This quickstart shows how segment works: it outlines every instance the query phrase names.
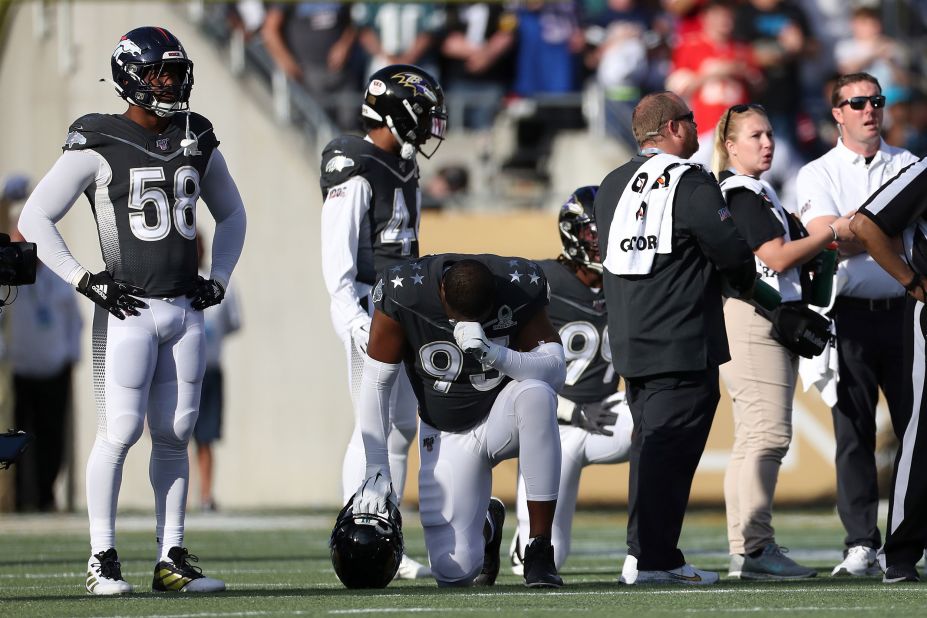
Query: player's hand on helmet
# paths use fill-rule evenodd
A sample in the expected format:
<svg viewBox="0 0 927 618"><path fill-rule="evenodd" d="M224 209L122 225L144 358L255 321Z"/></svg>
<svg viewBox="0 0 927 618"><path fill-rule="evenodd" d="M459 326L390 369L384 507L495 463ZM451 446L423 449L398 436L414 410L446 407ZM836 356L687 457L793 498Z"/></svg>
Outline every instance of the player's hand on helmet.
<svg viewBox="0 0 927 618"><path fill-rule="evenodd" d="M78 283L76 290L84 295L119 319L125 319L126 315L140 316L138 309L147 307L146 303L133 296L146 294L144 290L135 286L115 281L108 272L103 271L95 274L85 273Z"/></svg>
<svg viewBox="0 0 927 618"><path fill-rule="evenodd" d="M189 298L192 298L191 307L196 310L201 311L211 306L219 304L223 300L225 293L225 288L217 281L213 279L209 279L199 276L196 284L194 288L185 295Z"/></svg>
<svg viewBox="0 0 927 618"><path fill-rule="evenodd" d="M351 327L351 337L353 345L362 356L366 356L369 340L371 323L372 321L370 317L364 315L363 319L358 319Z"/></svg>
<svg viewBox="0 0 927 618"><path fill-rule="evenodd" d="M367 478L356 493L352 507L355 514L364 513L374 514L379 513L387 513L388 509L387 502L397 503L396 496L392 486L391 479L388 473L378 472Z"/></svg>
<svg viewBox="0 0 927 618"><path fill-rule="evenodd" d="M487 356L491 350L491 344L485 334L481 325L477 322L471 322L461 321L456 323L454 330L454 336L457 344L463 352L471 354L480 362L487 362Z"/></svg>
<svg viewBox="0 0 927 618"><path fill-rule="evenodd" d="M595 434L610 436L615 435L608 427L613 426L616 422L618 418L618 412L614 411L602 401L594 403L576 404L570 424Z"/></svg>

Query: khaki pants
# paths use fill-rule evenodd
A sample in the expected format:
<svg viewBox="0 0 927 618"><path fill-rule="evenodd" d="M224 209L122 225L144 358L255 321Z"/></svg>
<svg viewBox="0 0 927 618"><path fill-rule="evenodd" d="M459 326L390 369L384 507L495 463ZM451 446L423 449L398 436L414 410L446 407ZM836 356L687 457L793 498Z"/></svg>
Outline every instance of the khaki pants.
<svg viewBox="0 0 927 618"><path fill-rule="evenodd" d="M725 475L724 486L730 554L751 553L774 541L774 530L771 523L773 497L781 462L788 449L792 434L792 406L797 377L798 357L770 337L770 322L755 312L752 306L737 300L727 300L724 310L732 360L721 366L721 375L733 401L734 439L730 461Z"/></svg>

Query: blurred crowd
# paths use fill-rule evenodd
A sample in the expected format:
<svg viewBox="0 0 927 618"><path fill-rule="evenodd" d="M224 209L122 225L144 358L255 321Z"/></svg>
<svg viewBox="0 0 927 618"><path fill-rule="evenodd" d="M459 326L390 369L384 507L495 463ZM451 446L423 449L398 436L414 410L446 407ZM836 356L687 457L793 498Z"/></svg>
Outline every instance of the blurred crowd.
<svg viewBox="0 0 927 618"><path fill-rule="evenodd" d="M515 110L517 148L503 167L539 170L558 130L594 125L632 149L636 147L630 128L630 112L644 94L666 88L683 96L693 109L703 145L695 159L708 163L711 134L723 110L738 103L759 102L768 110L779 146L773 177L789 179L801 165L828 150L837 140L828 98L837 74L864 71L878 78L889 101L885 121L886 141L921 156L927 154L927 85L923 51L927 50L927 4L911 0L582 0L467 3L346 3L300 2L276 3L245 0L227 7L231 24L265 47L281 71L318 101L342 130L359 129L355 99L368 75L389 63L417 64L438 77L447 92L452 130L488 130L501 110Z"/></svg>

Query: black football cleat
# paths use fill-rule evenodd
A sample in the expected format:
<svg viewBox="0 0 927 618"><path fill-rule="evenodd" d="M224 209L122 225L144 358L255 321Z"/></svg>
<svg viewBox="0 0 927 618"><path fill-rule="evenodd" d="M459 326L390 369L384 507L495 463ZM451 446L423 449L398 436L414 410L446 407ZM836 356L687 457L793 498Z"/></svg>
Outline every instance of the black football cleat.
<svg viewBox="0 0 927 618"><path fill-rule="evenodd" d="M532 588L559 588L563 586L563 581L557 572L554 557L554 549L547 537L537 536L524 549L524 572L525 586Z"/></svg>
<svg viewBox="0 0 927 618"><path fill-rule="evenodd" d="M916 567L913 565L892 565L888 566L883 576L883 583L919 582L920 580Z"/></svg>
<svg viewBox="0 0 927 618"><path fill-rule="evenodd" d="M483 568L481 572L473 581L474 586L493 586L500 570L500 551L505 513L505 507L501 500L495 497L491 497L487 512L487 525L491 526L492 536L485 546Z"/></svg>

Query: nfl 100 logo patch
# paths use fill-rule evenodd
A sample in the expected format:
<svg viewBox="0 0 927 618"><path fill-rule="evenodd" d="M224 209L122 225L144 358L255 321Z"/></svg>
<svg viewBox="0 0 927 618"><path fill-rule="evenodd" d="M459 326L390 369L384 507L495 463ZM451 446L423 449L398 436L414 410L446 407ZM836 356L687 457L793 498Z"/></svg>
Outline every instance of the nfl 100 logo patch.
<svg viewBox="0 0 927 618"><path fill-rule="evenodd" d="M169 144L169 138L161 138L156 141L157 148L163 151L168 150Z"/></svg>

